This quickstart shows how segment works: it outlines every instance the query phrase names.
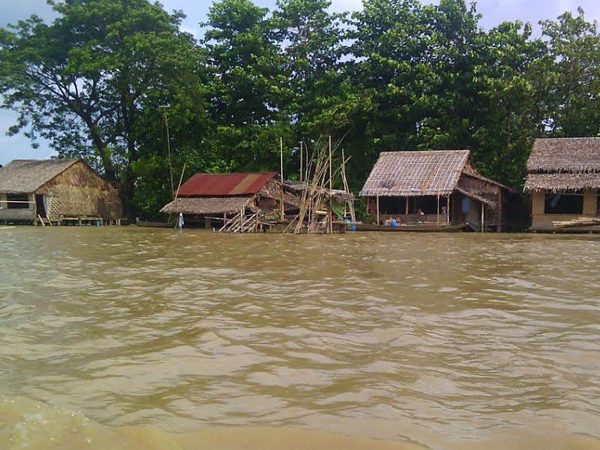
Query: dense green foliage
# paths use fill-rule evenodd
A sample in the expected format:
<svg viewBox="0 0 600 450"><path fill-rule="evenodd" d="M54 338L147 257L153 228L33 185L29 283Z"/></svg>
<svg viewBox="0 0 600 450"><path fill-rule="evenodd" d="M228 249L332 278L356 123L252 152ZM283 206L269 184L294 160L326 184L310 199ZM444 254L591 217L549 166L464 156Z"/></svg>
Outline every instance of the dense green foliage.
<svg viewBox="0 0 600 450"><path fill-rule="evenodd" d="M181 12L167 13L159 4L141 0L58 0L51 2L59 17L48 24L34 16L0 31L0 90L6 107L17 111L20 117L10 133L25 132L35 142L37 135L47 139L61 157L81 157L120 185L129 214L152 216L172 195L172 184L176 185L185 162L187 175L197 171L278 170L279 138L284 137L286 177L297 176L299 141L311 142L329 134L342 141L350 160L349 175L352 188L359 189L381 150L470 149L480 172L518 189L522 185L528 152L536 136L600 136L600 37L595 24L586 21L582 10L540 23L541 36L535 38L528 23L507 22L483 31L475 6L463 0L440 0L438 5L425 5L416 0L364 0L362 10L351 14L329 13L329 0L279 0L273 12L257 6L250 0L219 0L211 6L201 41L180 30ZM167 150L165 118L168 122L171 158Z"/></svg>

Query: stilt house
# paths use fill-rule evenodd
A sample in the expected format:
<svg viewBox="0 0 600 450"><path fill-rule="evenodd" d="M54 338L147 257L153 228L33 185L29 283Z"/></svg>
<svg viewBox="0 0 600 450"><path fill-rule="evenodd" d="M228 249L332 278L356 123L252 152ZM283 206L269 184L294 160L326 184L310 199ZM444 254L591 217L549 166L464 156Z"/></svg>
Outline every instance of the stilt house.
<svg viewBox="0 0 600 450"><path fill-rule="evenodd" d="M501 184L480 175L474 168L468 150L446 150L442 151L412 151L382 152L359 195L366 198L368 212L375 218L376 223L380 226L392 219L399 223L399 230L403 226L410 225L417 229L457 229L468 227L477 231L490 230L501 231L504 225L503 204L504 195L510 190Z"/></svg>
<svg viewBox="0 0 600 450"><path fill-rule="evenodd" d="M532 226L532 231L551 231L558 230L556 222L578 219L597 219L600 213L598 192L600 188L600 138L550 138L536 139L527 164L528 174L524 190L531 193ZM584 228L587 231L600 231L600 226ZM578 228L569 228L576 231Z"/></svg>
<svg viewBox="0 0 600 450"><path fill-rule="evenodd" d="M122 211L121 202L118 189L99 175L82 160L68 159L56 160L15 160L0 169L0 221L25 223L54 222L58 223L90 221L120 221Z"/></svg>
<svg viewBox="0 0 600 450"><path fill-rule="evenodd" d="M298 208L296 197L284 191L279 175L274 171L264 173L244 173L218 174L200 173L194 175L182 184L176 194L176 199L163 207L160 212L170 214L184 214L187 223L203 225L209 229L214 221L219 227L229 219L239 215L243 216L251 214L263 216L276 213L281 211L281 199L283 194L285 210Z"/></svg>

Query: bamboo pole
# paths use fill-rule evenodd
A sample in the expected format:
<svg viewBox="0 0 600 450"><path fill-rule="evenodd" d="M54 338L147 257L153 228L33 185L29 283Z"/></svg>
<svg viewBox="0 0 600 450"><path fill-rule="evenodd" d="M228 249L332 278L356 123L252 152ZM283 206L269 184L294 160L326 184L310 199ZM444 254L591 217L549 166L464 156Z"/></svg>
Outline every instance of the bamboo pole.
<svg viewBox="0 0 600 450"><path fill-rule="evenodd" d="M380 225L380 216L379 199L379 195L376 195L376 215L377 225Z"/></svg>
<svg viewBox="0 0 600 450"><path fill-rule="evenodd" d="M180 177L177 190L175 193L174 201L176 201L178 196L178 192L181 186L183 178L187 163L184 163Z"/></svg>
<svg viewBox="0 0 600 450"><path fill-rule="evenodd" d="M350 193L349 185L348 184L346 174L346 163L350 160L350 156L346 161L344 149L342 147L342 160L341 173L342 177L343 185L345 192ZM353 223L356 222L356 217L354 205L354 200L349 200L344 202L344 216L346 216L346 207L349 206L350 210L351 219Z"/></svg>
<svg viewBox="0 0 600 450"><path fill-rule="evenodd" d="M447 197L447 223L450 223L450 193Z"/></svg>
<svg viewBox="0 0 600 450"><path fill-rule="evenodd" d="M281 180L281 184L280 207L281 211L280 216L281 221L282 223L285 219L284 202L284 193L283 189L284 181L284 177L283 154L283 139L284 138L280 137L280 160Z"/></svg>
<svg viewBox="0 0 600 450"><path fill-rule="evenodd" d="M437 198L437 223L439 227L440 219L440 197L438 193Z"/></svg>
<svg viewBox="0 0 600 450"><path fill-rule="evenodd" d="M333 191L332 184L333 180L332 167L332 144L331 135L329 135L329 146L328 144L329 150L329 233L333 233L333 207L332 209L333 201L332 197Z"/></svg>
<svg viewBox="0 0 600 450"><path fill-rule="evenodd" d="M302 182L303 180L303 143L304 142L300 141L300 162L299 181Z"/></svg>
<svg viewBox="0 0 600 450"><path fill-rule="evenodd" d="M177 190L175 193L173 202L175 203L178 197L178 192L181 186L187 163L184 163L180 177L180 178ZM170 222L171 214L170 212L168 218L167 222Z"/></svg>
<svg viewBox="0 0 600 450"><path fill-rule="evenodd" d="M166 108L166 107L163 110L165 125L166 131L167 145L169 164L169 174L171 189L172 193L174 191L173 174L171 159L170 135L169 131L168 120L168 118Z"/></svg>

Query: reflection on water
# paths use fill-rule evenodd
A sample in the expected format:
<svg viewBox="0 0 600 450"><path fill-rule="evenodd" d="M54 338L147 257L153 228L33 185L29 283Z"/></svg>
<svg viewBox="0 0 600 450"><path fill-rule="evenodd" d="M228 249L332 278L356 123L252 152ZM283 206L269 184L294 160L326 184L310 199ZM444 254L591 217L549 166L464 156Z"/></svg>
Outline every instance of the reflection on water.
<svg viewBox="0 0 600 450"><path fill-rule="evenodd" d="M0 230L0 438L15 448L65 448L109 448L147 448L146 439L158 448L197 448L199 440L209 448L277 448L297 442L298 447L376 448L357 438L377 439L381 448L411 448L407 441L434 448L496 446L516 448L542 442L546 448L600 448L600 365L600 237L591 236L464 234L352 234L332 236L226 235L201 231L125 228L17 228Z"/></svg>

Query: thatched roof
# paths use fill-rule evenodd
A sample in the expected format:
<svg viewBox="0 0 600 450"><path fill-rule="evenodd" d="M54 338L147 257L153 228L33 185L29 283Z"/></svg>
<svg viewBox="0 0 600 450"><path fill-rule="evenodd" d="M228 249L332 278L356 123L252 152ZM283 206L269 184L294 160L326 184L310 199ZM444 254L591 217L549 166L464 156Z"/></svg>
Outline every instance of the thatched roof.
<svg viewBox="0 0 600 450"><path fill-rule="evenodd" d="M527 168L529 172L589 172L600 171L600 138L593 138L541 138L535 140L530 156L527 163Z"/></svg>
<svg viewBox="0 0 600 450"><path fill-rule="evenodd" d="M528 174L525 186L525 191L548 190L552 191L571 190L580 190L588 188L600 188L600 138L545 138L535 140L527 165Z"/></svg>
<svg viewBox="0 0 600 450"><path fill-rule="evenodd" d="M15 160L0 169L0 192L9 193L32 193L65 170L80 160L73 159L60 159L58 160Z"/></svg>
<svg viewBox="0 0 600 450"><path fill-rule="evenodd" d="M528 174L524 189L528 191L546 190L555 192L560 191L572 191L588 189L595 189L600 188L600 173L589 172L583 173L566 173L552 173Z"/></svg>
<svg viewBox="0 0 600 450"><path fill-rule="evenodd" d="M228 214L237 213L248 203L251 197L245 196L230 196L228 197L180 197L164 206L160 211L163 213L177 213L202 215L213 214ZM246 206L246 209L253 210L253 206Z"/></svg>
<svg viewBox="0 0 600 450"><path fill-rule="evenodd" d="M405 196L446 195L452 193L469 159L469 150L446 150L444 151L416 151L384 152L380 153L379 158L371 172L360 194L362 196Z"/></svg>

